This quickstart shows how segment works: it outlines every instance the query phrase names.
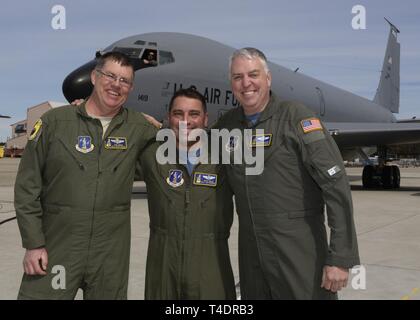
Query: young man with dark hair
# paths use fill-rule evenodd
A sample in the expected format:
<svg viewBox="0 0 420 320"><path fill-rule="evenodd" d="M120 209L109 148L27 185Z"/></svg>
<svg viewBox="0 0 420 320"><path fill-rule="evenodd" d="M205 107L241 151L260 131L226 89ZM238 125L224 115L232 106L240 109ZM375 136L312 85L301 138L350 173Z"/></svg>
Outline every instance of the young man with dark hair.
<svg viewBox="0 0 420 320"><path fill-rule="evenodd" d="M141 165L147 187L150 222L150 233L146 271L145 299L236 299L233 273L230 261L228 239L233 219L233 211L232 192L226 180L225 169L222 165L195 163L191 158L182 159L183 152L193 149L208 153L208 150L198 148L200 141L192 141L185 145L180 142L180 134L190 135L193 129L204 129L207 125L208 117L205 99L199 92L191 88L178 90L171 99L168 115L169 126L176 138L177 150L176 164L157 164L156 156L160 143L155 143L147 148L141 160ZM180 128L181 123L185 125L185 129Z"/></svg>

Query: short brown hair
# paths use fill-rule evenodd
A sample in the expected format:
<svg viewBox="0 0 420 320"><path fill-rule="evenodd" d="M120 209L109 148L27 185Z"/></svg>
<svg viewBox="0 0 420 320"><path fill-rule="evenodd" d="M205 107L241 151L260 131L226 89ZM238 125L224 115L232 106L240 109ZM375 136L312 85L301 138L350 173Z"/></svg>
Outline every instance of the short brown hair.
<svg viewBox="0 0 420 320"><path fill-rule="evenodd" d="M193 87L191 87L184 89L182 88L176 91L170 100L169 109L168 111L170 112L173 106L175 99L179 97L185 97L195 99L200 101L202 105L203 110L206 114L207 110L206 101L204 96L198 91Z"/></svg>
<svg viewBox="0 0 420 320"><path fill-rule="evenodd" d="M119 52L115 51L111 51L106 53L102 55L97 59L97 63L95 69L102 69L106 62L109 61L113 61L118 63L122 66L129 67L131 67L134 74L134 66L130 59L126 54Z"/></svg>

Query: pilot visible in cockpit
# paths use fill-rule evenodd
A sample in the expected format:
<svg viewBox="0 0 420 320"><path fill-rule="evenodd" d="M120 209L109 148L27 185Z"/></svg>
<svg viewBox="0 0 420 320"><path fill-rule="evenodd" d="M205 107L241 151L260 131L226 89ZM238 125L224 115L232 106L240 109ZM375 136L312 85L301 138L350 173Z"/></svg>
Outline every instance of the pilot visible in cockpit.
<svg viewBox="0 0 420 320"><path fill-rule="evenodd" d="M145 57L143 58L143 62L145 65L152 66L156 66L157 64L156 56L154 51L149 51Z"/></svg>

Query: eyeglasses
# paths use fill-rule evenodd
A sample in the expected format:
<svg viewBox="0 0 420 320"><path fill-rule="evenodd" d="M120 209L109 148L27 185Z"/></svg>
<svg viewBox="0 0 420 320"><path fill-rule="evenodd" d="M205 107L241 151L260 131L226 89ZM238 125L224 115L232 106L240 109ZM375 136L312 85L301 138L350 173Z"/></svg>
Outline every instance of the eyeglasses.
<svg viewBox="0 0 420 320"><path fill-rule="evenodd" d="M102 70L98 69L96 69L96 73L97 72L104 77L104 79L108 81L109 82L115 82L119 81L120 85L124 87L128 88L132 86L133 82L123 77L119 77L113 74L104 72Z"/></svg>

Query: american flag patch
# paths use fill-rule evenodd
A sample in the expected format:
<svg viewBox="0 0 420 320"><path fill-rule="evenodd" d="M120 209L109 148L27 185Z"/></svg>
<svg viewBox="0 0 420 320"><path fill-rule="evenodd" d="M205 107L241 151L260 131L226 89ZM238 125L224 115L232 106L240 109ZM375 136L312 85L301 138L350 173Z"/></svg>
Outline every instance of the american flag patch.
<svg viewBox="0 0 420 320"><path fill-rule="evenodd" d="M322 126L319 119L313 118L309 118L311 119L306 119L301 121L301 125L304 133L307 133L318 130L323 130Z"/></svg>

